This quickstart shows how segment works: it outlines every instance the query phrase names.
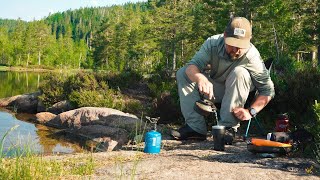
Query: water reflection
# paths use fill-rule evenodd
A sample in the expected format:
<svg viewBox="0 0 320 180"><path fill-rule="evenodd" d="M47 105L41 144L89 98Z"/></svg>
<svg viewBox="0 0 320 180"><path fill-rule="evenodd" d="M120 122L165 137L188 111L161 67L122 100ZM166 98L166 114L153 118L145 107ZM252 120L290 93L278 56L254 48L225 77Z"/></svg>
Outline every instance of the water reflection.
<svg viewBox="0 0 320 180"><path fill-rule="evenodd" d="M0 98L9 97L21 94L34 92L38 90L40 84L42 79L41 78L45 75L44 73L30 72L16 72L0 71L0 80L1 78L0 85L1 89L0 94Z"/></svg>
<svg viewBox="0 0 320 180"><path fill-rule="evenodd" d="M14 115L3 109L0 109L0 138L2 138L7 131L18 124L18 128L10 132L3 144L4 148L4 153L8 156L14 155L18 151L23 152L29 149L34 153L49 154L63 153L67 153L82 152L83 150L79 145L73 144L63 139L63 137L55 136L53 134L58 131L58 130L41 125L27 122L23 120L30 118L31 114L19 114L15 117Z"/></svg>
<svg viewBox="0 0 320 180"><path fill-rule="evenodd" d="M28 114L17 114L5 109L0 109L0 141L5 133L11 128L18 124L19 127L10 133L6 138L4 144L4 151L9 156L13 154L17 151L30 148L31 151L35 153L49 154L56 153L66 153L83 152L82 148L78 145L73 143L69 143L72 141L67 140L59 133L61 135L54 135L58 130L41 125L34 124L27 121L34 115ZM1 89L0 94L0 98L9 97L22 94L35 92L38 91L39 86L44 77L48 73L38 72L16 72L0 71L0 85Z"/></svg>

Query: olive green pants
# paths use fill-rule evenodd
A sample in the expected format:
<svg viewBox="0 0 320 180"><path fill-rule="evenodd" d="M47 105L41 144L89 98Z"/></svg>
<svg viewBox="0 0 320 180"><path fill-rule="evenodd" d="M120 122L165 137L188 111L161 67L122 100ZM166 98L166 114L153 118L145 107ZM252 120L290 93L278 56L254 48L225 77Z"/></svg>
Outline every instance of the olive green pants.
<svg viewBox="0 0 320 180"><path fill-rule="evenodd" d="M243 107L249 95L250 91L254 89L251 78L249 72L245 68L241 67L235 67L229 74L226 78L214 80L210 78L207 79L213 84L215 103L221 103L220 116L220 120L218 121L218 125L222 125L228 127L232 127L236 130L240 125L239 120L234 116L232 112L233 108L238 107ZM197 84L190 81L185 72L186 66L179 69L176 75L180 100L180 104L181 110L186 122L192 129L201 134L207 134L207 127L206 122L203 116L197 113L194 109L194 105L197 100L200 100L200 96Z"/></svg>

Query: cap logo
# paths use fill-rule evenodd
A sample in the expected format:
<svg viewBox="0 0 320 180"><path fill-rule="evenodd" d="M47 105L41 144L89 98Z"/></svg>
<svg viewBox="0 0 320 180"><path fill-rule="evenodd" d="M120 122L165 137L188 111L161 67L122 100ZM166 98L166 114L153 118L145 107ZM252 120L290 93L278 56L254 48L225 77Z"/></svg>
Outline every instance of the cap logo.
<svg viewBox="0 0 320 180"><path fill-rule="evenodd" d="M238 36L245 37L246 31L245 29L238 28L234 28L234 35Z"/></svg>

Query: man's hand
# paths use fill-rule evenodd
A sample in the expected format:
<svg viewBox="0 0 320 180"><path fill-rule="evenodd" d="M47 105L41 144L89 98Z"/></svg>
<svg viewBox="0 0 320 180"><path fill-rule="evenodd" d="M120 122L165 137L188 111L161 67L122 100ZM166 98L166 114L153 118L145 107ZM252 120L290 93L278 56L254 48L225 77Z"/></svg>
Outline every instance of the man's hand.
<svg viewBox="0 0 320 180"><path fill-rule="evenodd" d="M211 100L213 96L213 84L204 76L200 78L199 77L198 86L199 92L207 96L208 96L209 100Z"/></svg>
<svg viewBox="0 0 320 180"><path fill-rule="evenodd" d="M186 70L186 73L189 78L192 82L196 82L198 84L198 88L200 93L205 95L208 96L209 100L211 100L213 96L213 86L212 84L205 75L203 75L197 67L198 66L193 65L189 65Z"/></svg>
<svg viewBox="0 0 320 180"><path fill-rule="evenodd" d="M233 111L233 113L235 116L236 117L240 120L243 121L248 120L252 118L251 114L250 114L248 109L242 108L234 108Z"/></svg>

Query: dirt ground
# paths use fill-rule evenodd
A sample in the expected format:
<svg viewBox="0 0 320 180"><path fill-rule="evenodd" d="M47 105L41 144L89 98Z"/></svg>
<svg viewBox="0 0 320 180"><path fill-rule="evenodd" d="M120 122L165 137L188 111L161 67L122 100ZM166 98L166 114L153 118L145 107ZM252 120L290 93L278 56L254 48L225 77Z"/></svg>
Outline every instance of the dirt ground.
<svg viewBox="0 0 320 180"><path fill-rule="evenodd" d="M129 145L118 151L94 153L93 155L95 166L93 175L79 178L77 177L66 177L62 179L95 179L99 180L112 179L157 179L182 180L223 179L242 180L259 179L265 180L302 179L320 179L319 166L314 160L310 159L302 158L298 156L283 156L271 158L266 158L262 157L258 154L254 154L248 151L246 143L240 140L232 145L225 145L225 151L217 151L213 150L213 139L209 136L206 141L180 141L172 140L168 137L163 137L161 150L160 154L155 155L143 153L143 143L138 151L136 146ZM138 99L143 102L151 102L151 100L145 98L146 90L129 90L123 94L130 94L131 98ZM50 157L55 159L78 158L88 156L88 154L61 155L60 156ZM142 96L142 98L136 98Z"/></svg>
<svg viewBox="0 0 320 180"><path fill-rule="evenodd" d="M95 168L93 176L88 177L84 177L84 179L151 179L181 179L185 180L192 179L237 179L242 180L255 179L261 179L265 180L272 179L320 179L318 171L319 166L314 160L296 157L285 156L273 158L264 158L256 154L249 153L245 142L238 142L231 145L226 145L225 151L216 151L212 149L213 145L213 140L209 138L205 141L188 141L162 140L163 146L160 153L156 155L148 154L138 151L132 147L126 147L122 150L118 151L94 153L93 157L98 164ZM67 155L70 156L83 156L83 153L78 155Z"/></svg>
<svg viewBox="0 0 320 180"><path fill-rule="evenodd" d="M314 160L290 156L283 156L272 158L266 158L262 157L258 154L254 154L248 151L246 143L242 141L233 144L225 146L225 151L217 151L213 150L213 139L208 137L206 141L177 141L164 137L162 141L163 148L161 150L160 154L156 155L146 154L137 150L133 147L126 147L119 151L111 152L95 153L94 157L97 161L102 162L95 170L95 174L89 178L94 179L168 179L177 180L182 179L184 180L195 179L199 180L204 179L242 179L246 180L251 179L261 179L265 180L272 179L320 179L319 172L319 165ZM138 94L145 96L146 92L140 90L127 93L134 97ZM140 100L144 103L149 101Z"/></svg>

